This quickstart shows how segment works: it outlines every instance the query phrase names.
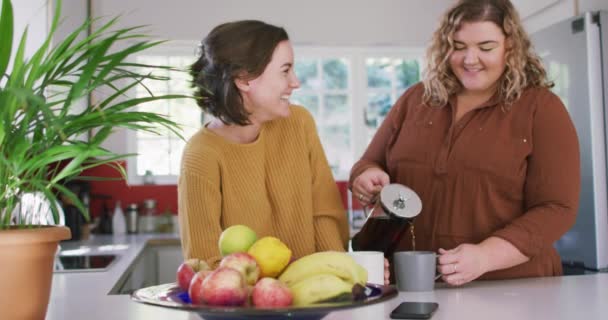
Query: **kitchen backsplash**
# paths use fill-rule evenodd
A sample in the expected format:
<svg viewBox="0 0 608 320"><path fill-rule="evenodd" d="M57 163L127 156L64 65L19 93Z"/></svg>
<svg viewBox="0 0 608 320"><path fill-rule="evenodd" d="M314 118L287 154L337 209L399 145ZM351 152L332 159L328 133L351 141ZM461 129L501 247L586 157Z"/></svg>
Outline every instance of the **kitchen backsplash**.
<svg viewBox="0 0 608 320"><path fill-rule="evenodd" d="M123 206L125 207L132 203L136 203L140 206L145 199L153 199L157 200L157 210L159 214L169 211L176 215L178 209L177 202L177 185L135 185L129 186L126 181L122 180L98 181L91 181L91 195L90 210L93 217L100 215L103 209L103 201L106 201L107 206L112 210L116 201L120 200ZM120 174L114 169L108 166L102 166L85 171L82 175L86 176L105 177L120 178ZM348 208L348 202L347 181L338 181L337 185L341 193L344 208ZM360 209L359 203L355 200L351 200L351 205L354 210ZM126 168L126 164L124 161L119 164ZM110 197L110 199L103 199L98 196Z"/></svg>

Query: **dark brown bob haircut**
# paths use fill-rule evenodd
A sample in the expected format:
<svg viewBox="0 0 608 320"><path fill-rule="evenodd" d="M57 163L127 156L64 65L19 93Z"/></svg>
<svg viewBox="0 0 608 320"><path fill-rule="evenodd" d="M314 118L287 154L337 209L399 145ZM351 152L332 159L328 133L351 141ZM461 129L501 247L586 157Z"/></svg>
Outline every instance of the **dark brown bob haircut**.
<svg viewBox="0 0 608 320"><path fill-rule="evenodd" d="M192 77L192 85L197 103L203 110L227 124L246 125L250 124L249 113L245 110L240 92L233 81L238 78L253 79L261 75L271 60L274 51L279 43L289 39L286 31L282 28L259 21L253 20L242 20L222 24L214 28L202 41L200 47L200 53L197 60L190 68L190 73Z"/></svg>

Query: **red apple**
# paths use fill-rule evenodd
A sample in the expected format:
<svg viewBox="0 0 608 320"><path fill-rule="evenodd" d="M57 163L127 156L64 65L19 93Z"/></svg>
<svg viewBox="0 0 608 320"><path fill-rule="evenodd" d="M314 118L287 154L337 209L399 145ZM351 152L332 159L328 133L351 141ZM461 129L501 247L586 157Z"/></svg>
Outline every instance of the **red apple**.
<svg viewBox="0 0 608 320"><path fill-rule="evenodd" d="M254 287L252 293L252 301L254 306L259 307L265 307L269 308L274 307L286 307L291 305L293 300L293 295L290 289L285 284L278 280L270 277L266 277L259 280Z"/></svg>
<svg viewBox="0 0 608 320"><path fill-rule="evenodd" d="M198 304L204 304L212 306L241 306L247 301L248 295L248 291L246 282L242 273L234 269L227 267L219 267L204 278L204 280L197 278L198 274L193 279L188 292L193 303Z"/></svg>
<svg viewBox="0 0 608 320"><path fill-rule="evenodd" d="M178 267L176 275L177 279L177 283L182 290L187 291L192 279L197 272L204 270L208 270L210 269L208 265L205 261L199 259L193 258L185 261Z"/></svg>
<svg viewBox="0 0 608 320"><path fill-rule="evenodd" d="M192 278L192 279L187 290L189 295L190 296L192 301L194 301L192 297L192 296L196 296L200 297L202 290L202 285L207 276L208 276L214 271L210 270L204 270L197 272Z"/></svg>
<svg viewBox="0 0 608 320"><path fill-rule="evenodd" d="M219 267L229 267L234 269L242 273L248 285L255 285L260 275L261 270L254 257L247 253L241 252L239 253L233 253L224 257L221 261Z"/></svg>

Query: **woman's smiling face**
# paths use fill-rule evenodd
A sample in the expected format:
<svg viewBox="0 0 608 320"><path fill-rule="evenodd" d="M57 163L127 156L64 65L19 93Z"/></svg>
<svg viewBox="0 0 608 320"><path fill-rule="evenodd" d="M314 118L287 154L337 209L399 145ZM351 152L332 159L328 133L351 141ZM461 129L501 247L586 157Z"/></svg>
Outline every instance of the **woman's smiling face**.
<svg viewBox="0 0 608 320"><path fill-rule="evenodd" d="M290 112L289 106L290 104L289 99L293 90L297 89L300 85L294 71L294 58L293 49L289 41L285 40L278 44L273 53L271 60L261 75L254 79L246 81L247 85L242 88L242 93L247 111L251 113L250 118L253 122L260 123L289 116Z"/></svg>
<svg viewBox="0 0 608 320"><path fill-rule="evenodd" d="M454 50L450 56L449 60L450 68L459 80L463 87L465 94L492 94L496 90L496 86L505 69L505 65L506 39L502 29L492 22L486 21L482 22L477 22L463 23L459 29L454 33Z"/></svg>

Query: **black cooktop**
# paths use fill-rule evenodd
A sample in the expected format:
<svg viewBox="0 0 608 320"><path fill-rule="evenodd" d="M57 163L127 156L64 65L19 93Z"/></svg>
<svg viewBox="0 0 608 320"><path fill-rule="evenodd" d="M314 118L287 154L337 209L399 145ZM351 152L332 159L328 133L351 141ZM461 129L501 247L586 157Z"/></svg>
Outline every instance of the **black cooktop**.
<svg viewBox="0 0 608 320"><path fill-rule="evenodd" d="M56 259L54 268L55 272L68 271L100 271L104 270L116 259L116 255L76 255L72 256L60 256Z"/></svg>

